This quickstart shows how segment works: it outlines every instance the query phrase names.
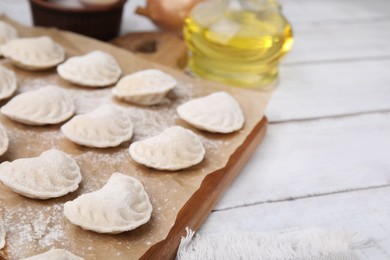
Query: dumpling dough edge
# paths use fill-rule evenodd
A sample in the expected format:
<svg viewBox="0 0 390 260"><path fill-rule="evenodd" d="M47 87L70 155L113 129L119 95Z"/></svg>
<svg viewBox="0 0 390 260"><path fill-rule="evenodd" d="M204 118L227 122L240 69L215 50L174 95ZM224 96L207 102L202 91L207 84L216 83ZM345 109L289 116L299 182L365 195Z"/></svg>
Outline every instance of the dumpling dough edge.
<svg viewBox="0 0 390 260"><path fill-rule="evenodd" d="M67 219L72 223L86 230L90 230L98 233L117 234L133 230L146 223L150 220L153 209L152 205L151 205L149 196L145 189L144 185L140 181L133 177L118 172L114 172L104 186L98 190L80 195L79 197L72 201L69 201L64 204L64 214ZM77 207L78 199L82 197L85 198L85 196L90 196L96 193L98 193L107 186L112 184L109 182L116 182L115 178L125 178L132 182L139 184L142 189L143 194L147 203L148 210L144 213L147 215L142 219L130 224L126 226L118 226L112 227L91 225L90 223L86 223L79 219L75 211L75 207ZM119 183L125 183L123 180Z"/></svg>
<svg viewBox="0 0 390 260"><path fill-rule="evenodd" d="M226 92L221 91L219 92L215 92L203 97L195 98L184 103L178 106L176 110L180 118L190 125L198 129L213 133L228 134L239 130L243 127L245 122L245 118L242 109L240 105L235 98ZM239 118L238 122L234 125L230 127L224 127L220 125L212 125L201 122L197 119L194 120L191 115L194 111L195 107L191 107L195 102L203 106L207 105L202 103L205 98L206 100L213 96L215 97L217 95L224 95L229 101L232 105L236 107L236 114Z"/></svg>
<svg viewBox="0 0 390 260"><path fill-rule="evenodd" d="M56 67L59 64L64 61L65 57L65 51L63 47L48 36L40 36L42 37L20 38L14 39L8 42L1 47L1 49L2 55L10 60L12 64L22 69L33 71L45 70ZM25 60L27 59L20 59L13 56L12 53L8 53L7 49L6 49L8 44L15 40L33 39L38 38L42 38L44 37L48 37L53 43L59 51L58 56L50 62L49 62L42 64L37 65L36 63L28 61ZM5 49L6 51L4 52Z"/></svg>
<svg viewBox="0 0 390 260"><path fill-rule="evenodd" d="M16 76L14 72L0 65L0 73L1 73L10 80L10 82L6 82L4 83L9 83L8 87L9 88L4 91L6 93L0 93L3 95L0 95L0 100L2 100L6 99L10 97L16 92L17 88L17 83ZM5 80L5 78L1 78L0 80Z"/></svg>
<svg viewBox="0 0 390 260"><path fill-rule="evenodd" d="M135 142L131 144L129 148L129 152L133 160L138 163L154 169L160 170L173 171L183 170L198 164L203 161L206 152L204 147L198 135L192 131L188 129L184 128L180 126L174 126L164 130L163 132L159 134L140 141ZM189 134L197 144L201 149L197 158L190 163L185 164L181 163L172 164L168 165L164 165L164 163L155 164L147 159L142 155L138 154L137 150L138 146L143 145L142 142L149 142L154 139L160 138L167 131L174 129L175 128L186 131L183 133Z"/></svg>
<svg viewBox="0 0 390 260"><path fill-rule="evenodd" d="M30 91L24 92L14 97L5 105L1 107L0 112L12 120L23 124L35 126L48 125L52 125L61 123L67 120L74 115L76 109L72 98L69 93L64 90L49 85L38 89ZM18 111L15 112L10 106L16 106L15 102L22 102L20 97L22 94L24 99L28 95L34 96L37 92L46 90L48 89L56 91L62 95L62 98L66 105L68 106L65 112L55 118L51 118L47 115L43 118L37 118L33 118L32 115L26 115L25 112L21 113ZM39 112L41 108L40 105L42 104L35 104L39 107L34 108ZM29 106L24 106L25 108Z"/></svg>
<svg viewBox="0 0 390 260"><path fill-rule="evenodd" d="M88 113L84 114L77 115L70 120L70 121L66 123L60 128L65 137L74 143L83 146L94 148L105 148L116 147L120 145L124 142L129 141L133 137L134 127L131 119L129 115L128 116L129 123L128 127L128 131L127 135L117 137L115 141L109 142L106 140L101 141L99 140L84 139L73 130L77 126L73 126L78 122L75 120L79 120L84 117L88 117L90 113L91 114L105 106L104 105ZM120 112L123 117L127 114L123 109L119 108L113 108L113 113L118 115ZM100 120L105 120L105 118L101 117Z"/></svg>
<svg viewBox="0 0 390 260"><path fill-rule="evenodd" d="M26 159L34 160L32 159L38 159L44 155L44 154L52 151L61 153L64 157L68 161L74 166L76 174L77 174L77 178L73 180L72 185L70 185L61 191L55 191L57 192L49 191L37 191L33 189L27 188L17 182L16 186L14 182L10 182L1 178L0 177L0 182L1 182L10 189L14 192L26 197L34 199L46 200L47 199L56 198L64 196L69 193L73 192L79 188L79 185L82 180L82 176L80 170L80 168L75 160L67 154L59 150L54 149L50 149L41 153L39 156L27 158L21 158L14 161ZM0 164L0 166L6 167L14 162L9 162L7 161Z"/></svg>
<svg viewBox="0 0 390 260"><path fill-rule="evenodd" d="M4 248L6 241L6 233L5 229L4 224L0 218L0 251L3 247Z"/></svg>
<svg viewBox="0 0 390 260"><path fill-rule="evenodd" d="M0 156L4 154L8 149L9 145L9 139L6 131L2 125L1 123L0 126Z"/></svg>
<svg viewBox="0 0 390 260"><path fill-rule="evenodd" d="M90 88L102 88L107 87L116 83L119 79L122 73L122 70L115 58L110 54L103 51L98 50L87 53L83 55L75 56L71 57L61 64L57 66L57 73L62 79L71 83L78 86ZM81 59L86 59L88 55L95 53L95 52L99 53L103 53L103 55L107 55L109 59L112 59L112 64L116 67L115 76L112 76L112 79L107 79L103 81L96 80L89 78L86 79L78 77L69 72L67 68L71 63L77 63Z"/></svg>

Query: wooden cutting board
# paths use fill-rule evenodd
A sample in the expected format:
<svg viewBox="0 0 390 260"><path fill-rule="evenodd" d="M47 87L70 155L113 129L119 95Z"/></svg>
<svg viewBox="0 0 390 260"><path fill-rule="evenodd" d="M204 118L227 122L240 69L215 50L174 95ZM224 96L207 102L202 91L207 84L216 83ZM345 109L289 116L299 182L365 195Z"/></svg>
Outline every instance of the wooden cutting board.
<svg viewBox="0 0 390 260"><path fill-rule="evenodd" d="M265 135L267 126L267 119L264 117L262 121L258 123L246 140L236 151L231 157L227 165L223 168L207 176L199 189L184 206L180 211L175 222L166 239L156 244L145 253L141 259L175 259L176 253L182 236L185 236L185 228L189 226L192 230L197 231L210 213L225 191L231 183L248 161L258 146L262 141Z"/></svg>
<svg viewBox="0 0 390 260"><path fill-rule="evenodd" d="M83 55L94 50L101 50L109 53L115 58L125 75L144 69L156 68L170 74L177 80L177 86L163 105L145 108L123 103L112 97L110 88L88 89L77 87L61 79L54 69L42 72L30 72L16 68L6 59L1 60L2 65L14 71L18 79L19 86L18 93L30 91L49 84L68 92L74 99L77 114L86 113L103 104L119 105L131 115L134 126L134 136L132 141L142 140L160 133L165 129L174 125L178 125L189 128L200 136L208 156L199 164L179 172L157 171L135 163L129 156L128 149L131 142L127 142L117 147L103 150L78 146L68 140L62 135L58 126L33 127L19 124L3 116L0 117L1 122L9 134L10 144L8 151L1 157L2 161L13 161L17 159L35 157L47 150L55 148L72 156L78 164L84 179L78 190L60 198L42 201L28 199L0 184L0 216L7 230L6 246L0 252L0 259L20 259L42 253L52 248L62 248L88 259L172 259L187 226L193 230L197 230L215 205L224 190L244 165L264 135L265 123L262 119L265 107L271 96L272 90L259 91L226 86L189 77L177 70L137 57L132 53L115 46L72 33L53 29L26 27L0 15L0 20L4 20L14 26L21 37L49 36L64 47L68 57ZM120 172L140 180L147 191L154 209L153 214L149 222L132 231L116 235L100 234L84 230L66 220L63 214L63 206L65 202L72 200L83 194L100 189L114 172ZM178 117L176 111L177 106L195 97L204 96L217 91L226 91L236 98L240 104L246 119L244 127L239 131L228 135L214 134L194 129ZM162 55L159 59L166 62L168 57L172 58L173 66L180 67L173 57L180 57L180 53L166 50L162 53L158 51L164 43L160 36L155 44L155 51L151 56ZM174 43L170 49L179 50L178 43Z"/></svg>
<svg viewBox="0 0 390 260"><path fill-rule="evenodd" d="M200 188L190 199L179 212L175 223L168 235L164 240L154 245L145 253L141 259L174 259L182 236L185 236L185 228L189 227L193 230L198 230L212 210L224 192L245 165L265 136L267 125L267 119L264 117L262 121L258 123L251 133L244 142L235 152L230 158L228 164L223 168L207 176L202 183ZM184 69L186 61L186 46L182 39L174 35L162 32L153 32L149 33L131 33L115 39L110 42L113 44L131 51L136 54L151 61L163 64L180 70Z"/></svg>
<svg viewBox="0 0 390 260"><path fill-rule="evenodd" d="M187 50L183 39L175 35L163 32L142 32L140 33L130 33L114 39L111 43L122 48L129 50L141 57L170 67L182 70L186 64L186 54Z"/></svg>

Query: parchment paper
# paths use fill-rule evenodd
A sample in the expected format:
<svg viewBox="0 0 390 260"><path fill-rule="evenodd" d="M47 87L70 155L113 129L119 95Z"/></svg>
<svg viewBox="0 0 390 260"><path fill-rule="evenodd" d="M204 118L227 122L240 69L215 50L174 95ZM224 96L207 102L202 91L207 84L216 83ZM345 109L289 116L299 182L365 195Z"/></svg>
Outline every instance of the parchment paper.
<svg viewBox="0 0 390 260"><path fill-rule="evenodd" d="M154 244L164 239L173 225L180 209L199 187L205 176L225 166L230 156L245 139L261 118L272 91L260 91L228 87L191 78L177 71L138 58L129 52L105 43L71 33L50 29L24 27L9 20L4 15L1 19L15 25L21 37L47 35L66 48L67 57L81 55L93 50L102 50L112 54L121 66L124 75L146 68L157 68L168 72L178 80L178 87L169 96L167 102L161 105L147 108L120 102L111 97L111 88L97 89L89 89L77 87L62 80L57 76L55 69L43 72L27 72L16 68L3 59L0 63L16 72L19 88L17 93L34 90L48 84L54 84L70 92L77 108L77 114L89 112L103 103L113 103L130 110L135 128L135 132L132 141L144 139L157 134L169 126L180 125L190 129L199 134L206 149L206 156L203 162L186 170L171 172L152 170L137 164L132 160L128 152L129 141L116 148L108 149L95 149L78 146L67 140L60 131L60 125L35 127L22 125L0 115L0 120L6 129L10 140L10 147L6 154L0 158L0 162L11 161L20 158L37 156L47 149L54 148L64 151L75 159L80 167L83 178L80 188L75 192L63 197L44 201L29 199L16 194L0 183L0 217L3 216L5 227L7 231L6 246L0 253L8 259L18 259L44 252L54 247L66 249L86 259L138 259ZM73 200L81 194L101 189L113 172L120 172L137 178L143 183L149 195L153 208L152 218L148 223L134 230L117 235L99 234L81 229L67 221L63 215L63 205L66 201ZM220 90L228 91L238 100L244 112L246 120L244 128L239 132L227 135L206 133L196 130L179 119L174 108L193 97L202 96Z"/></svg>

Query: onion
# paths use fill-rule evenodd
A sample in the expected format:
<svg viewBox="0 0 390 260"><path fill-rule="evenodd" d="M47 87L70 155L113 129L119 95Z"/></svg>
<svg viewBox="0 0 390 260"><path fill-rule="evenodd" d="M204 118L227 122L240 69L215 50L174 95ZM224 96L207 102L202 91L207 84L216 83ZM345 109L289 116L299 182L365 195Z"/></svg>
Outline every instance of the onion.
<svg viewBox="0 0 390 260"><path fill-rule="evenodd" d="M136 13L147 17L151 19L155 24L164 29L179 32L183 28L185 18L188 16L191 10L197 3L203 0L148 0L146 8L140 7L137 8Z"/></svg>

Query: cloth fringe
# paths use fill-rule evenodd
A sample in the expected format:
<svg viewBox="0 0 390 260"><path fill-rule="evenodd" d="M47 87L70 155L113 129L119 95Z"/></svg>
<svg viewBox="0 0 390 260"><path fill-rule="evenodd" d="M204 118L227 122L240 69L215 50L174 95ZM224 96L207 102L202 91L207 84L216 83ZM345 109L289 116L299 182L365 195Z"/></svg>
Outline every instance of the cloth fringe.
<svg viewBox="0 0 390 260"><path fill-rule="evenodd" d="M201 235L196 233L187 227L187 237L182 237L176 260L237 260L241 259L250 260L260 259L275 260L351 260L359 259L353 249L361 248L369 246L372 241L356 232L337 230L313 229L257 234L250 233L232 234L210 235Z"/></svg>

